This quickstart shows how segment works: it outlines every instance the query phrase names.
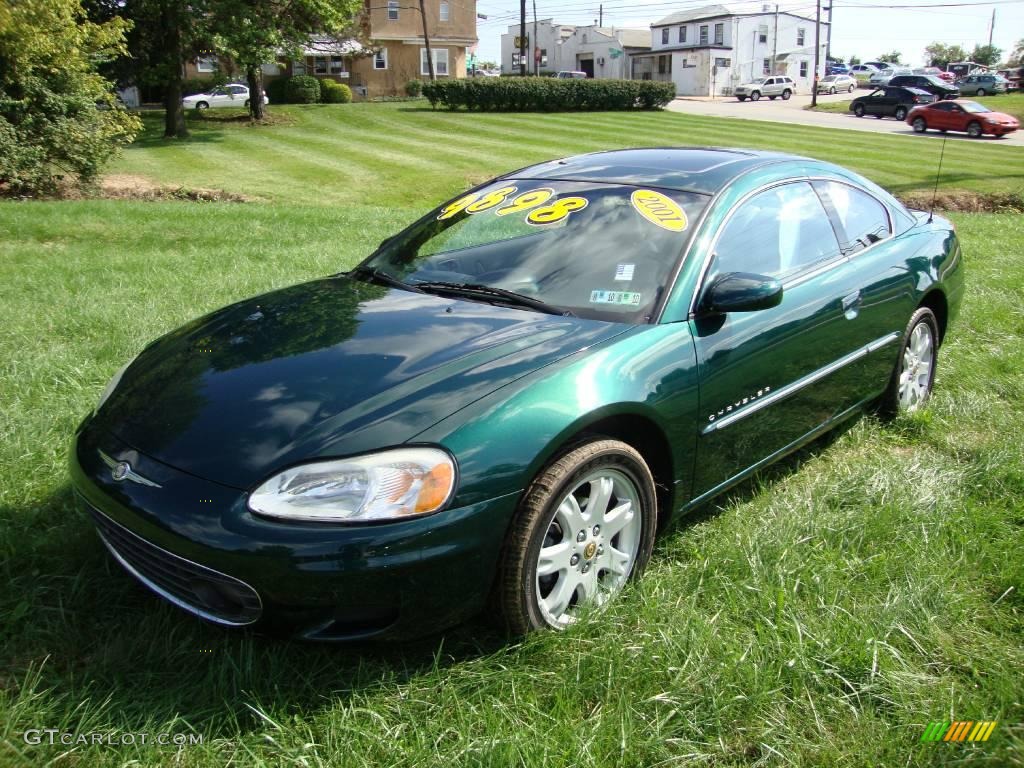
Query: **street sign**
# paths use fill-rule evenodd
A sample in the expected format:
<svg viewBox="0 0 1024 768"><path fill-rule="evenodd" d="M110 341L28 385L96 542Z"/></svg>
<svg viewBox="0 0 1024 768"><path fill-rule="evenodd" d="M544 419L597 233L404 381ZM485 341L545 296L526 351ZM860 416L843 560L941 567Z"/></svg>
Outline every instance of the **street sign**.
<svg viewBox="0 0 1024 768"><path fill-rule="evenodd" d="M535 47L534 50L534 57L535 61L539 63L541 60L541 50L539 47Z"/></svg>
<svg viewBox="0 0 1024 768"><path fill-rule="evenodd" d="M524 38L520 36L514 36L514 49L521 50L529 47L529 35Z"/></svg>

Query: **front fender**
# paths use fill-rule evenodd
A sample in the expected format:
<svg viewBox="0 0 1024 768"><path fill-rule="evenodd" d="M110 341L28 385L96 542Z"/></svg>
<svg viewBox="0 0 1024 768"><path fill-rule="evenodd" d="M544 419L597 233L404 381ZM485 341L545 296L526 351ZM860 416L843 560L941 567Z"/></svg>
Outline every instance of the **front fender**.
<svg viewBox="0 0 1024 768"><path fill-rule="evenodd" d="M596 347L592 347L507 386L442 421L416 436L414 441L443 444L459 462L460 482L453 504L459 506L523 490L544 465L567 444L592 425L611 416L636 416L661 430L670 448L675 482L691 479L698 407L698 383L694 342L686 323L644 326Z"/></svg>

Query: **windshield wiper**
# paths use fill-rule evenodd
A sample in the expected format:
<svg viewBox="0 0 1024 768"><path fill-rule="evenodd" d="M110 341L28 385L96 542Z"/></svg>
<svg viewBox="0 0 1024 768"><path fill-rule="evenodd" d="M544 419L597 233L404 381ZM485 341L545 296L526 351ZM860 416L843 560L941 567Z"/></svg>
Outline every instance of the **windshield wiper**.
<svg viewBox="0 0 1024 768"><path fill-rule="evenodd" d="M413 288L425 291L483 298L493 298L498 299L505 303L523 307L554 315L572 317L576 316L570 311L534 298L508 290L475 283L463 283L443 281L422 281L414 284Z"/></svg>
<svg viewBox="0 0 1024 768"><path fill-rule="evenodd" d="M393 287L420 293L426 293L423 290L411 284L405 282L394 276L373 267L360 266L351 271L348 275L358 276L362 276L374 281L380 283Z"/></svg>

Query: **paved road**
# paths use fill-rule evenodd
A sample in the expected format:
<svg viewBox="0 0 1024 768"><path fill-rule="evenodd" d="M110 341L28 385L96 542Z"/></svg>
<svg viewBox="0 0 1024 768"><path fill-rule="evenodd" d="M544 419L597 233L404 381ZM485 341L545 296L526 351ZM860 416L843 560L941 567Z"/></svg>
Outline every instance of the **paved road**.
<svg viewBox="0 0 1024 768"><path fill-rule="evenodd" d="M796 95L789 100L763 98L757 102L740 102L733 97L693 97L677 98L667 106L669 110L692 114L740 119L758 120L857 130L868 132L909 135L921 138L938 138L944 134L932 130L922 135L916 134L909 125L891 118L878 119L873 117L858 118L849 112L837 113L812 111L804 109L811 101L810 95ZM1002 138L986 136L978 140L970 139L965 134L945 133L950 139L981 142L1003 146L1024 147L1024 129ZM833 96L821 95L818 99L819 103L847 101L852 97L848 93ZM861 88L854 96L869 92Z"/></svg>

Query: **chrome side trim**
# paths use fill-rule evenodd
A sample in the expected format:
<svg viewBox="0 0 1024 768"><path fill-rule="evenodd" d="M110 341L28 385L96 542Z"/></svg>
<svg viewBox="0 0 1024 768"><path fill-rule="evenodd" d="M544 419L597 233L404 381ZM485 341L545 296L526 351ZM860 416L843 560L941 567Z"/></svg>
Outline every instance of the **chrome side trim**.
<svg viewBox="0 0 1024 768"><path fill-rule="evenodd" d="M215 615L184 601L161 587L142 574L123 557L107 538L98 526L96 531L111 554L129 573L150 590L183 610L217 624L233 627L247 626L258 621L259 615L250 621L242 622L231 621ZM168 551L141 537L107 517L103 515L106 520L117 527L124 533L142 542L146 546L159 550L172 559L180 560L201 571L211 573L219 579L227 579L235 582L249 590L255 595L258 602L261 616L263 611L262 600L257 591L243 581L214 570ZM86 502L98 514L103 514L90 503Z"/></svg>
<svg viewBox="0 0 1024 768"><path fill-rule="evenodd" d="M900 339L900 334L894 332L872 342L793 382L767 395L752 402L746 407L711 422L703 428L701 434L705 435L728 426L773 404L826 377L840 369Z"/></svg>

